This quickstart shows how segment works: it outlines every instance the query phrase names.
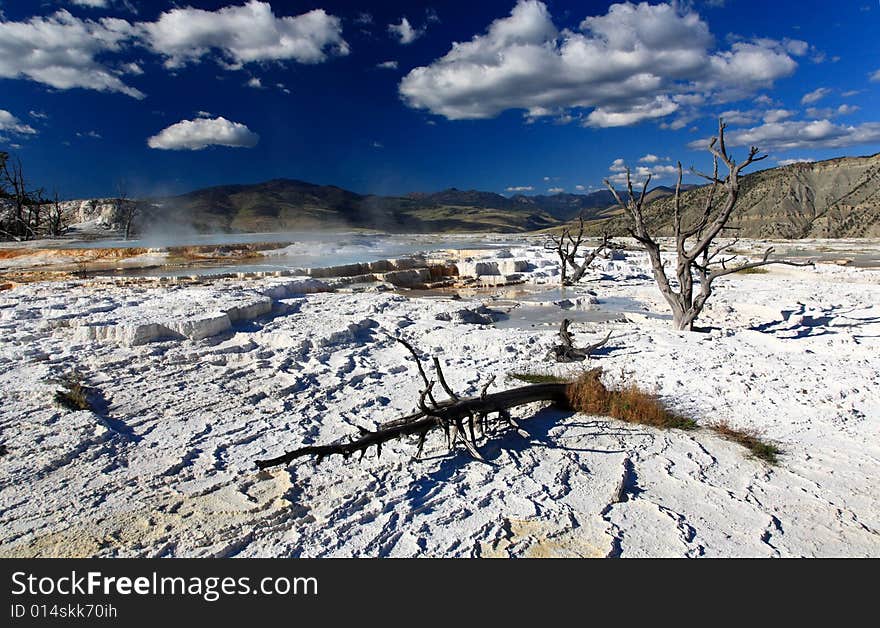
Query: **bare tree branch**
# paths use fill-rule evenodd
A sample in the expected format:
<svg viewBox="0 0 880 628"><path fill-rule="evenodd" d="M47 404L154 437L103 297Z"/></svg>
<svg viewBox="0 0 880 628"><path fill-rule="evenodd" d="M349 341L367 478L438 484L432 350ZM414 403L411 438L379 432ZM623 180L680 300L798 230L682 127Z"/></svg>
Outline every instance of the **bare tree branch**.
<svg viewBox="0 0 880 628"><path fill-rule="evenodd" d="M548 241L543 244L545 249L556 253L560 261L560 272L561 282L564 287L576 284L582 279L588 268L599 254L613 245L607 233L603 234L603 239L597 247L585 255L583 259L578 262L578 257L584 240L585 226L583 216L579 216L577 230L573 232L570 227L565 227L558 236L548 234ZM572 275L567 274L569 267L573 270Z"/></svg>
<svg viewBox="0 0 880 628"><path fill-rule="evenodd" d="M768 259L775 249L770 246L765 252L761 261L750 262L729 268L722 267L722 269L713 271L709 275L709 282L720 277L753 268L774 264L785 265L799 267L814 266L815 262L811 260L800 262L789 260L774 260ZM733 257L726 261L733 261Z"/></svg>

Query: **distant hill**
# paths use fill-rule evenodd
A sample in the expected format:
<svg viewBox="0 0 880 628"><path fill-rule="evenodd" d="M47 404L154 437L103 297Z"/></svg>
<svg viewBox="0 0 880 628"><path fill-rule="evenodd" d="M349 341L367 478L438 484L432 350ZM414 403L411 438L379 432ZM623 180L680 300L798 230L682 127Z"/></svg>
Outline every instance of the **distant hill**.
<svg viewBox="0 0 880 628"><path fill-rule="evenodd" d="M464 191L453 188L435 193L416 193L400 197L357 194L334 186L324 186L296 180L278 179L257 184L220 186L195 191L179 196L149 200L153 208L148 220L184 223L201 231L276 231L318 227L329 228L373 228L395 232L476 231L522 232L548 228L589 209L592 216L607 206L610 195L564 195L540 197L506 197L495 193L472 190Z"/></svg>
<svg viewBox="0 0 880 628"><path fill-rule="evenodd" d="M561 225L582 214L589 221L591 232L625 232L625 219L609 191L601 190L586 194L564 194L508 197L488 191L451 189L433 193L415 193L403 196L363 195L340 188L287 179L277 179L257 184L220 186L194 191L183 195L149 200L150 209L144 220L166 226L180 224L201 231L277 231L316 228L366 228L397 232L454 232L471 231L522 232L546 229ZM741 199L731 223L742 236L760 238L848 237L880 237L880 154L868 157L847 157L814 163L801 163L754 172L743 177ZM669 232L673 187L659 186L648 191L649 213L664 234ZM696 216L707 191L705 187L685 186L682 200L686 216Z"/></svg>
<svg viewBox="0 0 880 628"><path fill-rule="evenodd" d="M565 221L575 218L581 214L586 219L593 219L601 216L604 211L615 203L613 195L607 190L601 190L587 194L579 194L563 193L551 195L540 195L530 196L520 195L514 196L511 200L517 203L521 208L539 208L557 219Z"/></svg>
<svg viewBox="0 0 880 628"><path fill-rule="evenodd" d="M730 223L739 237L797 239L808 238L880 237L880 154L866 157L846 157L811 163L798 163L760 171L742 176L740 197ZM671 234L672 200L668 193L648 204L648 215L662 234ZM700 187L682 193L685 220L694 219L702 211L708 188ZM591 230L595 232L607 229L613 232L624 232L625 220L619 211L607 221L593 223Z"/></svg>

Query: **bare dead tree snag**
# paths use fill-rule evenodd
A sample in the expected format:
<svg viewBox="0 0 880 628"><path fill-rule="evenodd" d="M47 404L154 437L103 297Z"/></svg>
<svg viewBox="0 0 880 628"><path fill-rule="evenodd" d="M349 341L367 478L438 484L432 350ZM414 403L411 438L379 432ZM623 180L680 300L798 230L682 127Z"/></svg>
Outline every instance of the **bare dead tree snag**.
<svg viewBox="0 0 880 628"><path fill-rule="evenodd" d="M569 227L565 227L558 236L549 234L549 241L545 243L545 249L555 251L560 260L561 283L565 286L574 285L580 281L588 268L599 254L611 246L611 242L607 233L603 234L602 242L594 249L585 255L582 260L578 261L579 251L583 244L585 226L583 217L579 216L576 232ZM569 266L573 272L569 277L568 273Z"/></svg>
<svg viewBox="0 0 880 628"><path fill-rule="evenodd" d="M37 239L41 226L41 217L43 205L47 203L43 197L43 189L30 189L21 159L13 159L6 153L0 151L0 199L4 200L7 207L4 211L0 211L0 237L17 241L25 241Z"/></svg>
<svg viewBox="0 0 880 628"><path fill-rule="evenodd" d="M583 348L579 348L575 347L573 339L574 333L569 331L569 327L572 321L568 319L564 319L561 324L559 332L560 344L554 346L547 355L556 361L566 363L583 361L587 359L597 350L607 344L613 334L610 332L602 339Z"/></svg>
<svg viewBox="0 0 880 628"><path fill-rule="evenodd" d="M117 197L114 202L116 203L116 212L117 218L122 224L125 240L129 240L133 233L134 224L139 212L139 206L137 202L128 198L128 194L126 185L124 181L117 182Z"/></svg>
<svg viewBox="0 0 880 628"><path fill-rule="evenodd" d="M771 259L772 247L766 250L761 261L729 265L737 259L735 255L726 255L736 242L716 245L715 241L726 228L740 196L740 174L746 167L767 157L759 154L759 148L751 147L747 158L738 164L727 151L724 135L726 125L720 119L718 135L709 142L708 149L713 156L714 170L712 175L692 171L710 182L702 213L692 224L684 225L681 206L682 166L678 162L678 177L673 200L673 231L676 249L675 277L678 286L675 290L661 258L661 248L648 226L644 211L645 196L651 179L650 175L645 179L640 195L634 195L630 170L626 168L628 200L624 202L610 181L606 179L605 184L628 215L632 224L630 234L648 253L654 278L664 298L672 309L674 326L678 329L690 331L712 293L712 283L720 277L746 269L772 264L784 264L794 266L813 265L812 261L805 262ZM728 173L723 179L719 177L719 161L726 166ZM699 292L695 292L695 277L699 283Z"/></svg>
<svg viewBox="0 0 880 628"><path fill-rule="evenodd" d="M380 457L383 443L409 436L418 436L416 458L420 458L429 432L439 429L444 431L450 450L460 441L474 458L482 460L477 444L478 439L507 426L524 433L510 413L511 408L542 401L567 405L569 383L554 383L530 385L494 393L487 392L492 380L483 387L479 396L462 398L449 387L438 360L434 357L433 362L438 379L449 398L437 402L433 395L434 381L429 380L416 350L406 340L395 338L413 355L424 386L418 401L418 410L410 414L380 425L376 431L361 429L359 438L326 445L316 445L301 447L274 458L256 461L258 469L289 464L300 457L315 456L319 461L327 456L337 454L347 458L356 453L362 458L370 447L375 447Z"/></svg>
<svg viewBox="0 0 880 628"><path fill-rule="evenodd" d="M62 208L60 198L56 190L53 197L48 206L47 223L47 235L50 237L57 237L62 235L66 232L68 228L65 216Z"/></svg>

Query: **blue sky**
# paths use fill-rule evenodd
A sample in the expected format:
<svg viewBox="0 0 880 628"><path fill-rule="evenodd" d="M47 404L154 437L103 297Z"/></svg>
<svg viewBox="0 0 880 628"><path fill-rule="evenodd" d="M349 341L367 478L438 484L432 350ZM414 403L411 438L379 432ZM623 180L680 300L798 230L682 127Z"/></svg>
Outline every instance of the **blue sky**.
<svg viewBox="0 0 880 628"><path fill-rule="evenodd" d="M704 168L708 159L697 147L712 133L718 114L726 114L730 144L757 144L770 153L769 164L880 152L880 4L870 0L753 2L730 0L632 4L523 0L427 3L415 2L353 3L265 0L162 2L135 0L0 0L0 148L22 158L33 182L71 198L112 194L119 180L135 195L176 193L210 185L255 182L282 176L335 185L361 192L395 194L455 187L510 193L584 192L600 186L604 176L620 180L624 165L670 185L673 160Z"/></svg>

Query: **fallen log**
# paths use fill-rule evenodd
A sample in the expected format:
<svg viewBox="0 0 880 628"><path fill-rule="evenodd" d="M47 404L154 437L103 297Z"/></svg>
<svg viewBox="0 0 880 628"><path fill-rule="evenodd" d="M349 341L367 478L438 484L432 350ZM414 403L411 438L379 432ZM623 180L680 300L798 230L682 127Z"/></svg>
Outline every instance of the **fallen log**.
<svg viewBox="0 0 880 628"><path fill-rule="evenodd" d="M510 414L509 409L528 404L543 401L568 406L569 383L546 383L520 387L490 394L488 390L495 377L485 384L479 396L462 398L449 386L438 359L432 360L439 382L448 396L447 400L437 401L433 393L434 381L429 380L415 348L403 338L393 338L410 352L425 387L420 393L418 411L382 424L375 432L360 427L360 438L323 445L311 445L298 448L277 457L256 461L258 469L289 464L300 457L313 456L319 461L326 457L336 454L347 458L359 451L361 460L370 447L375 447L379 457L384 443L407 436L418 436L418 446L415 458L420 458L428 432L438 428L444 430L450 450L460 441L475 459L483 459L477 448L477 438L495 430L500 426L511 427L527 436Z"/></svg>
<svg viewBox="0 0 880 628"><path fill-rule="evenodd" d="M455 444L456 437L461 439L469 452L477 458L481 458L474 442L477 435L487 433L489 415L498 413L498 421L519 430L519 426L509 413L510 409L531 403L543 401L566 404L568 383L552 383L525 386L490 394L441 402L436 407L430 408L423 402L426 394L422 393L421 411L384 424L374 431L362 429L360 437L353 440L324 445L303 446L275 458L257 461L257 467L263 469L274 466L290 464L295 459L312 455L319 459L336 454L347 458L358 452L363 456L369 448L375 446L380 457L383 443L407 436L419 436L419 444L416 458L420 456L427 433L436 428L445 429L451 445Z"/></svg>

